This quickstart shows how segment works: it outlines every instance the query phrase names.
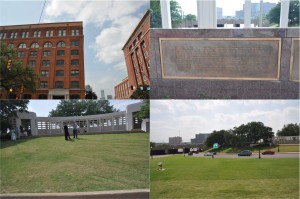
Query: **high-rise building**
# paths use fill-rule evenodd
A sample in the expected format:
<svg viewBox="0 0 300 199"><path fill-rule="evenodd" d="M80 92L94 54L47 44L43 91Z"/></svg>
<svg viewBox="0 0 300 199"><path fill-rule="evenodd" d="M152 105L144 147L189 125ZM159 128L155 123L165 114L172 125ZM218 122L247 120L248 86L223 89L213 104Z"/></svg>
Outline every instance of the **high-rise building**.
<svg viewBox="0 0 300 199"><path fill-rule="evenodd" d="M149 51L150 37L149 30L150 32L150 10L147 11L142 18L126 42L122 49L124 53L125 61L127 69L128 76L126 82L123 81L119 84L115 86L115 99L127 99L125 98L119 98L119 96L126 96L128 100L132 94L139 86L144 85L150 85L149 66L150 68L150 55ZM129 93L128 95L121 95L120 92Z"/></svg>
<svg viewBox="0 0 300 199"><path fill-rule="evenodd" d="M107 99L113 99L112 95L107 95Z"/></svg>
<svg viewBox="0 0 300 199"><path fill-rule="evenodd" d="M101 98L99 98L104 100L105 99L105 95L104 90L101 90Z"/></svg>
<svg viewBox="0 0 300 199"><path fill-rule="evenodd" d="M178 136L174 137L169 137L169 144L171 145L175 145L182 144L182 137Z"/></svg>
<svg viewBox="0 0 300 199"><path fill-rule="evenodd" d="M200 144L204 143L209 136L211 134L206 134L198 133L200 134L196 134L194 139L191 139L191 143L194 144Z"/></svg>
<svg viewBox="0 0 300 199"><path fill-rule="evenodd" d="M223 8L221 8L217 7L217 19L221 19L223 16Z"/></svg>
<svg viewBox="0 0 300 199"><path fill-rule="evenodd" d="M260 3L251 3L251 18L254 19L255 19L255 18L260 16ZM263 9L261 10L263 11L262 14L268 14L271 9L276 6L276 3L274 3L264 2L262 5ZM244 19L244 10L243 10L236 11L236 15L235 13L236 18L240 19ZM243 6L244 9L245 5L245 3Z"/></svg>
<svg viewBox="0 0 300 199"><path fill-rule="evenodd" d="M40 79L36 83L36 92L30 92L25 89L22 98L31 99L85 99L84 62L84 39L82 22L62 22L60 23L32 24L26 25L0 26L0 41L14 46L17 51L18 59L22 61L22 65L24 66L28 65L34 68L36 73L40 75ZM6 99L10 96L4 92L1 96L2 99Z"/></svg>

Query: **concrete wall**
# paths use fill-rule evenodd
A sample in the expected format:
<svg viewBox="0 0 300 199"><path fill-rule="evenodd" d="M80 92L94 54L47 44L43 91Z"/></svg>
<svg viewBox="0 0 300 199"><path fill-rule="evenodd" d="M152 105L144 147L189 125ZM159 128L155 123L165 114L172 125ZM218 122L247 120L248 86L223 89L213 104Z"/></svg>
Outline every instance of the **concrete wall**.
<svg viewBox="0 0 300 199"><path fill-rule="evenodd" d="M150 56L150 66L151 87L150 98L153 99L299 99L299 81L290 81L290 71L292 44L292 39L299 38L299 28L261 28L257 29L151 29L150 36L150 47L151 51ZM264 39L277 38L281 41L280 62L280 71L278 80L237 80L205 79L163 78L160 54L160 46L159 39L161 38L259 38Z"/></svg>

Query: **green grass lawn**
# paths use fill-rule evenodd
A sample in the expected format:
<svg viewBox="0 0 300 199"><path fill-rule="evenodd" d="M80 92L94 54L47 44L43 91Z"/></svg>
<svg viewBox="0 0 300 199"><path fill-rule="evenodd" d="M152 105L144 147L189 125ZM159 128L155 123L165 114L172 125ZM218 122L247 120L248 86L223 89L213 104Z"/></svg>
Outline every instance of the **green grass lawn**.
<svg viewBox="0 0 300 199"><path fill-rule="evenodd" d="M230 199L237 198L252 198L289 199L299 199L299 158L293 158L264 159L244 158L208 158L184 157L181 155L175 155L161 158L151 159L150 164L150 178L151 198L159 199L160 198L202 198L226 198ZM166 171L158 171L157 162L163 162L163 167Z"/></svg>
<svg viewBox="0 0 300 199"><path fill-rule="evenodd" d="M132 189L149 188L149 134L145 133L134 133L130 134L78 135L79 139L74 141L65 141L63 136L55 137L44 137L18 140L14 142L10 141L1 142L1 151L0 164L1 162L0 183L1 193L56 192L78 192L91 191Z"/></svg>

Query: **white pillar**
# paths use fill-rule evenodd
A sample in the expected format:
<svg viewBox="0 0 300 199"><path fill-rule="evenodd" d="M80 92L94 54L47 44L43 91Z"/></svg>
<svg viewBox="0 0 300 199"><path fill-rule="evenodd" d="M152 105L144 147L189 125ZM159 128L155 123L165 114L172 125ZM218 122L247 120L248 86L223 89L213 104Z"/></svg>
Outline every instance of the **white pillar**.
<svg viewBox="0 0 300 199"><path fill-rule="evenodd" d="M162 21L162 28L169 29L167 28L172 28L171 21L170 3L170 1L168 0L160 0L161 15Z"/></svg>
<svg viewBox="0 0 300 199"><path fill-rule="evenodd" d="M289 0L281 0L281 4L280 17L280 28L286 28L288 27L288 23L289 7Z"/></svg>
<svg viewBox="0 0 300 199"><path fill-rule="evenodd" d="M197 0L197 9L198 27L199 29L212 28L216 28L217 24L216 7L216 0Z"/></svg>
<svg viewBox="0 0 300 199"><path fill-rule="evenodd" d="M259 27L263 27L263 18L262 20L263 16L263 0L260 0L260 10L259 23Z"/></svg>
<svg viewBox="0 0 300 199"><path fill-rule="evenodd" d="M250 28L251 26L251 0L245 0L244 9L244 28Z"/></svg>

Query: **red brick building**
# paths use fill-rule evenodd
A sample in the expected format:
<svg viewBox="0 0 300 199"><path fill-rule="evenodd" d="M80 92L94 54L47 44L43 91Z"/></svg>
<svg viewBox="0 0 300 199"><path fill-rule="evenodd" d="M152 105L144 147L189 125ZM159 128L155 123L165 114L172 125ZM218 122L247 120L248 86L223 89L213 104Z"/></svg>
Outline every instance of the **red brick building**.
<svg viewBox="0 0 300 199"><path fill-rule="evenodd" d="M22 61L23 66L28 65L35 68L35 72L40 75L40 79L36 84L36 91L31 93L25 89L22 98L29 99L85 99L84 62L84 39L82 22L63 22L61 23L33 24L27 25L0 26L0 42L4 42L15 47L17 51L18 59ZM4 99L8 98L7 93L2 93L1 98Z"/></svg>
<svg viewBox="0 0 300 199"><path fill-rule="evenodd" d="M123 81L115 87L115 99L129 99L133 92L137 89L139 89L138 86L145 85L150 85L149 66L150 68L150 54L149 50L150 50L149 46L150 42L150 10L147 11L142 18L125 44L122 49L124 54L127 70L128 76L126 81L128 82ZM128 93L128 95L124 95L121 93Z"/></svg>

